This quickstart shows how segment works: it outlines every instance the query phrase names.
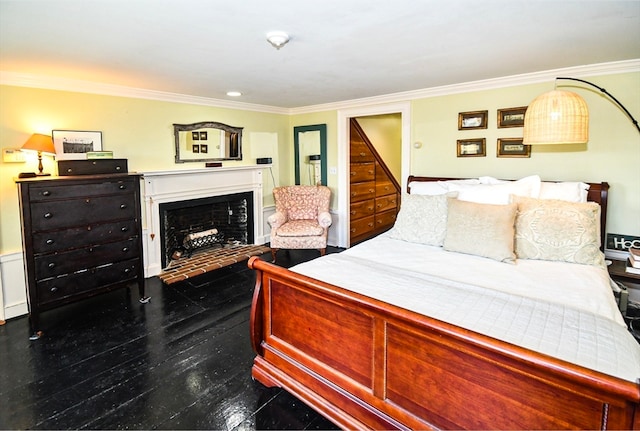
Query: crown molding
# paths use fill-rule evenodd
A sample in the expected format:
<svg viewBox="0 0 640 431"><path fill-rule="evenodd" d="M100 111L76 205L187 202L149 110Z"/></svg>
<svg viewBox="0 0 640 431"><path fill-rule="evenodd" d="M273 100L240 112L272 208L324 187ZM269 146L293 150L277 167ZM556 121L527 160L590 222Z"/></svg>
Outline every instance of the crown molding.
<svg viewBox="0 0 640 431"><path fill-rule="evenodd" d="M255 104L136 88L109 84L32 74L27 74L0 70L0 85L6 85L115 96L199 105L231 109L288 115L293 115L333 110L347 109L380 104L385 104L448 95L494 89L552 81L558 76L565 75L576 77L583 77L636 72L640 72L640 59L562 68L530 73L422 89L330 103L291 108Z"/></svg>
<svg viewBox="0 0 640 431"><path fill-rule="evenodd" d="M629 60L556 69L469 82L402 92L378 96L318 105L314 105L290 109L290 115L309 113L322 111L346 109L370 105L383 104L419 99L495 89L553 81L557 76L585 77L627 73L640 72L640 59Z"/></svg>
<svg viewBox="0 0 640 431"><path fill-rule="evenodd" d="M289 115L289 109L274 106L254 104L211 98L166 92L124 86L42 75L0 71L0 85L10 85L14 86L95 94L152 100L199 105L223 108Z"/></svg>

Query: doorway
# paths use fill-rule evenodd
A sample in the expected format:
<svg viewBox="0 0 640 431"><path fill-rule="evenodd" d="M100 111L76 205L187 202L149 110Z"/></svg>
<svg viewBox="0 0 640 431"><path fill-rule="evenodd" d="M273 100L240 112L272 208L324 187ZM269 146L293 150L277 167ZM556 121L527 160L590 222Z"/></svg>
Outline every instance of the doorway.
<svg viewBox="0 0 640 431"><path fill-rule="evenodd" d="M398 180L403 190L410 172L410 102L400 102L399 103L353 108L338 111L338 187L340 191L338 201L339 224L338 235L338 246L343 247L350 247L349 231L350 223L350 214L349 210L350 204L349 184L350 118L389 114L399 114L401 118L401 174Z"/></svg>

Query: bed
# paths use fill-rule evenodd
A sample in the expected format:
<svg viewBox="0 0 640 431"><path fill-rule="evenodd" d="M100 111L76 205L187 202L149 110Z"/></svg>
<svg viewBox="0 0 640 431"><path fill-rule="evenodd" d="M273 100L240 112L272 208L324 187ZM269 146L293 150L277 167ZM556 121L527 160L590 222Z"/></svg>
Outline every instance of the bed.
<svg viewBox="0 0 640 431"><path fill-rule="evenodd" d="M600 249L606 218L608 183L571 183L576 200L567 206L591 211L594 235L568 261L566 256L541 256L527 243L557 224L525 219L528 209L537 218L539 205L552 205L546 216L557 217L553 204L565 206L552 191L569 183L533 182L529 178L506 182L487 177L467 180L410 176L396 225L390 231L337 254L332 254L286 269L252 257L248 264L257 274L251 313L251 342L256 354L252 370L252 377L265 385L284 388L344 429L640 429L640 347L627 329L616 305ZM438 211L417 218L409 209L435 208L435 200L449 208L435 238L425 239L413 228L421 223L431 229ZM489 231L483 223L493 223L515 207L511 233ZM510 238L515 259L500 246L485 248L496 237ZM474 230L484 241L467 241L466 229ZM543 202L541 185L546 184L547 198ZM453 223L462 214L462 229ZM483 189L492 191L476 202ZM433 191L443 186L443 194ZM464 226L470 219L476 224Z"/></svg>

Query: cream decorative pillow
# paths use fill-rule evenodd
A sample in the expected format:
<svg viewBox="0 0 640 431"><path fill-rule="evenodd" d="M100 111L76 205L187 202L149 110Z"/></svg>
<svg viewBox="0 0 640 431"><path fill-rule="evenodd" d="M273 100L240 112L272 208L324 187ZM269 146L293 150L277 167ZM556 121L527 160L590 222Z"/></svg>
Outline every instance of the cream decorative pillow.
<svg viewBox="0 0 640 431"><path fill-rule="evenodd" d="M435 246L442 246L445 234L447 218L447 196L456 196L449 193L450 194L432 195L415 195L413 194L403 195L400 210L393 228L389 232L389 237L401 240Z"/></svg>
<svg viewBox="0 0 640 431"><path fill-rule="evenodd" d="M447 228L443 248L450 251L476 255L493 259L503 262L512 263L517 259L514 250L514 225L517 206L513 203L504 205L484 204L453 199L448 199L448 207Z"/></svg>
<svg viewBox="0 0 640 431"><path fill-rule="evenodd" d="M518 209L515 226L515 251L518 258L557 261L561 261L600 266L604 265L604 257L600 249L600 206L595 202L575 203L551 199L536 199L513 196L513 202L517 203Z"/></svg>

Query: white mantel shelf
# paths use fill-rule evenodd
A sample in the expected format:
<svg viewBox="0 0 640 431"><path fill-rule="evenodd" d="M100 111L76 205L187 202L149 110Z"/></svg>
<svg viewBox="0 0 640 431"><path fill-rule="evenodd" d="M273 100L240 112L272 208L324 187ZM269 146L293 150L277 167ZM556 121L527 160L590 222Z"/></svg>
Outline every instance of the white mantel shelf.
<svg viewBox="0 0 640 431"><path fill-rule="evenodd" d="M162 270L161 256L160 219L159 204L238 193L247 192L253 192L253 204L254 244L264 244L263 219L263 169L268 168L268 165L244 165L238 166L197 169L141 172L141 185L145 211L143 215L143 229L144 233L143 244L145 271L145 277L151 277L160 274Z"/></svg>

